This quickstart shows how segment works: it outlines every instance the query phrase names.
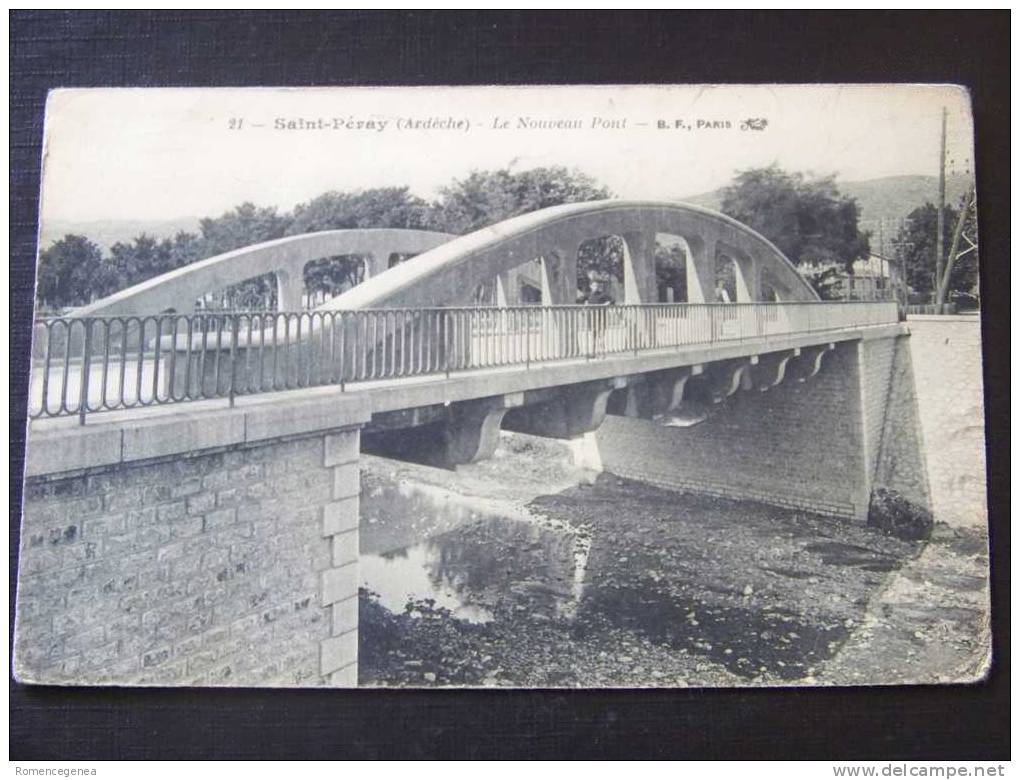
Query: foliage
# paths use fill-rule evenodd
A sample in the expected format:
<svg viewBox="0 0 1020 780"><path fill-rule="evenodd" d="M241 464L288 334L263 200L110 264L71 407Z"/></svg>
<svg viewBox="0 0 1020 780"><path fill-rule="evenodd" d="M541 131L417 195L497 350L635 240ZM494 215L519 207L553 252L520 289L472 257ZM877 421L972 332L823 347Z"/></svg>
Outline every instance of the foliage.
<svg viewBox="0 0 1020 780"><path fill-rule="evenodd" d="M40 253L37 277L37 297L42 308L60 308L84 303L88 299L83 297L96 289L99 277L105 273L103 257L100 248L83 236L69 234Z"/></svg>
<svg viewBox="0 0 1020 780"><path fill-rule="evenodd" d="M339 229L380 228L428 229L429 205L423 200L411 194L407 187L395 188L372 189L356 192L346 192L332 191L317 197L307 203L296 206L286 232L291 235Z"/></svg>
<svg viewBox="0 0 1020 780"><path fill-rule="evenodd" d="M909 213L904 225L900 229L894 243L897 248L897 254L908 284L914 292L929 295L935 291L935 244L937 229L937 208L931 202ZM968 254L957 260L950 275L948 289L952 292L965 293L970 291L977 282L978 270L977 251ZM960 210L946 205L943 214L943 250L948 252L952 242L952 236ZM970 225L965 225L965 232L972 237L976 237L976 226L972 210L967 218Z"/></svg>
<svg viewBox="0 0 1020 780"><path fill-rule="evenodd" d="M839 300L843 298L842 290L843 284L843 278L838 268L834 266L829 266L824 268L812 268L802 272L805 278L818 294L822 300Z"/></svg>
<svg viewBox="0 0 1020 780"><path fill-rule="evenodd" d="M115 276L117 289L121 289L178 267L177 259L173 253L173 243L168 240L161 241L149 235L142 234L129 243L119 242L111 247L108 265Z"/></svg>
<svg viewBox="0 0 1020 780"><path fill-rule="evenodd" d="M280 238L286 234L292 220L289 215L280 215L275 207L258 207L248 201L216 218L201 219L200 226L203 255L207 257L226 252L253 244Z"/></svg>
<svg viewBox="0 0 1020 780"><path fill-rule="evenodd" d="M610 192L584 173L558 166L514 172L507 168L494 171L475 172L441 190L438 202L434 204L429 220L430 228L458 234L470 232L518 215L561 204L610 198Z"/></svg>
<svg viewBox="0 0 1020 780"><path fill-rule="evenodd" d="M411 194L407 187L399 188L381 188L349 193L334 191L326 193L306 203L296 206L287 233L293 235L327 230L373 228L427 229L430 210L429 205L423 200ZM305 288L311 293L322 292L334 295L361 282L364 274L364 258L356 255L345 255L317 260L305 266L304 275Z"/></svg>
<svg viewBox="0 0 1020 780"><path fill-rule="evenodd" d="M868 525L876 528L888 535L905 540L926 540L930 538L933 530L933 515L929 509L910 500L894 490L879 487L874 490L870 499L868 515Z"/></svg>
<svg viewBox="0 0 1020 780"><path fill-rule="evenodd" d="M858 228L859 212L856 200L840 194L834 176L810 179L799 173L789 173L773 165L767 168L751 169L738 172L732 184L723 190L721 210L759 232L771 241L796 265L837 263L849 271L855 260L867 258L870 250L869 235Z"/></svg>
<svg viewBox="0 0 1020 780"><path fill-rule="evenodd" d="M199 234L180 232L170 240L144 235L112 247L107 257L84 237L67 237L44 252L40 264L39 299L52 306L79 305L165 272L214 255L259 242L313 231L380 227L436 230L458 234L475 230L521 214L556 205L609 198L612 193L586 174L562 167L545 167L522 171L507 169L475 172L443 189L432 204L412 194L407 187L380 188L354 192L331 191L297 206L289 214L247 202L215 218L201 219ZM619 236L606 236L585 242L578 251L579 288L586 293L590 274L622 282L624 243ZM363 280L363 257L343 256L310 262L305 269L305 285L309 292L335 294ZM684 298L686 287L684 253L680 244L656 246L656 265L659 288L673 287L677 301ZM271 274L236 285L224 292L227 306L271 305L277 291ZM387 258L401 262L409 257Z"/></svg>
<svg viewBox="0 0 1020 780"><path fill-rule="evenodd" d="M678 243L673 244L657 244L655 250L655 264L656 282L662 296L666 288L672 289L674 294L673 301L687 300L686 255L683 246Z"/></svg>
<svg viewBox="0 0 1020 780"><path fill-rule="evenodd" d="M584 173L558 166L514 172L507 168L494 171L474 172L440 191L440 197L433 207L429 222L432 229L460 234L473 231L512 217L560 204L606 199L612 194ZM623 241L617 236L606 236L584 242L578 250L578 283L581 291L587 294L591 275L607 278L613 276L622 283Z"/></svg>

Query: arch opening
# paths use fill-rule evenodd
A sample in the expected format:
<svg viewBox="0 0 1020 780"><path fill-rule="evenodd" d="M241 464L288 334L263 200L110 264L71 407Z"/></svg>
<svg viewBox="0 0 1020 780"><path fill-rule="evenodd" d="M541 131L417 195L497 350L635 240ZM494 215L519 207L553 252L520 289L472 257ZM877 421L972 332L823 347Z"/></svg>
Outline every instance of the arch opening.
<svg viewBox="0 0 1020 780"><path fill-rule="evenodd" d="M690 247L682 236L666 233L657 233L654 253L657 300L662 303L689 302L687 267L690 256Z"/></svg>
<svg viewBox="0 0 1020 780"><path fill-rule="evenodd" d="M586 239L577 248L577 300L581 302L593 299L600 292L608 296L615 303L622 303L624 299L624 286L626 244L623 236L612 234Z"/></svg>
<svg viewBox="0 0 1020 780"><path fill-rule="evenodd" d="M305 264L302 270L302 289L300 293L302 308L313 308L332 299L363 282L370 274L371 257L358 254L338 255L313 260Z"/></svg>
<svg viewBox="0 0 1020 780"><path fill-rule="evenodd" d="M723 252L718 252L715 259L715 288L714 301L721 303L733 303L737 302L736 264L734 258Z"/></svg>
<svg viewBox="0 0 1020 780"><path fill-rule="evenodd" d="M278 306L278 282L276 273L269 272L204 293L194 301L195 312L265 311L275 310Z"/></svg>

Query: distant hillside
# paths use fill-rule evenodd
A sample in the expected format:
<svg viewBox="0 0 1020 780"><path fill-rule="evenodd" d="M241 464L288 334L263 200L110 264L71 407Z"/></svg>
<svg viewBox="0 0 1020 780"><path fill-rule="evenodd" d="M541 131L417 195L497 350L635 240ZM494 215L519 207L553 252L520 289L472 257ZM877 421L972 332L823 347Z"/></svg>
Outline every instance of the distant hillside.
<svg viewBox="0 0 1020 780"><path fill-rule="evenodd" d="M119 242L127 242L144 233L159 239L170 238L182 231L197 233L200 221L199 217L182 217L168 220L106 220L83 222L60 220L53 220L44 224L40 237L40 248L45 249L53 243L68 234L83 235L105 250Z"/></svg>
<svg viewBox="0 0 1020 780"><path fill-rule="evenodd" d="M841 191L857 199L861 209L862 227L874 233L877 221L885 218L887 229L906 216L914 209L937 198L937 178L933 176L896 176L856 182L838 182ZM44 225L40 245L43 250L68 233L84 235L105 250L120 241L129 241L143 233L159 238L169 238L181 231L198 232L200 219L196 217L180 217L166 220L109 220L86 222L55 220ZM947 179L947 203L954 206L963 195L971 179L957 174ZM718 210L721 205L721 189L697 195L684 197L679 200Z"/></svg>
<svg viewBox="0 0 1020 780"><path fill-rule="evenodd" d="M841 191L857 199L861 212L861 220L866 223L885 219L889 224L906 217L911 211L927 202L935 203L938 193L938 179L934 176L896 176L863 181L837 183ZM956 205L970 183L970 178L963 175L947 177L946 200L949 205ZM686 202L718 210L721 205L721 189L690 197L680 198Z"/></svg>
<svg viewBox="0 0 1020 780"><path fill-rule="evenodd" d="M862 220L901 219L926 202L936 203L938 195L938 179L934 176L898 176L858 182L846 182L839 185L842 192L856 198L861 209ZM963 175L947 176L946 187L946 203L955 207L971 183L971 178Z"/></svg>

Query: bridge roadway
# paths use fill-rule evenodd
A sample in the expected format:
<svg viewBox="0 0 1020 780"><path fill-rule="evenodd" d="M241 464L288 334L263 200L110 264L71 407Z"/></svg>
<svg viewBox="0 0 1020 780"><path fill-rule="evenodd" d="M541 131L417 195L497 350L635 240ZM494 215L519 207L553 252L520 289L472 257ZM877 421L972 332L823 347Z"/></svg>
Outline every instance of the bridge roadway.
<svg viewBox="0 0 1020 780"><path fill-rule="evenodd" d="M77 416L60 416L32 420L27 474L49 472L59 463L70 469L137 460L200 447L211 437L223 445L360 424L367 432L404 429L437 422L446 423L447 462L467 462L490 456L502 427L543 435L569 438L598 428L613 396L616 413L647 418L666 413L683 399L686 382L695 377L710 400L719 401L739 390L765 390L781 381L805 381L819 371L825 355L836 343L894 337L908 332L902 323L885 324L763 336L538 363L461 370L452 372L320 386L220 398L89 413L85 428L109 449L104 454L89 444L79 453L66 447L68 429L81 427ZM226 434L222 429L226 417L243 421Z"/></svg>

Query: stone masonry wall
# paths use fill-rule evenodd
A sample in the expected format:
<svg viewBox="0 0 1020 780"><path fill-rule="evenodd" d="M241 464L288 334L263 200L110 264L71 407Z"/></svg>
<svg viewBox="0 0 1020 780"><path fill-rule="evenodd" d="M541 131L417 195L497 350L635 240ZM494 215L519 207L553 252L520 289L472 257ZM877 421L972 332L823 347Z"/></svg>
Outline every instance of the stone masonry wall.
<svg viewBox="0 0 1020 780"><path fill-rule="evenodd" d="M863 454L857 344L848 341L825 356L819 375L802 383L790 377L768 391L740 390L713 409L708 420L688 428L668 428L651 421L609 416L596 435L604 470L671 488L743 500L754 500L837 516L863 518L867 511L868 494Z"/></svg>
<svg viewBox="0 0 1020 780"><path fill-rule="evenodd" d="M817 376L802 383L790 378L766 392L740 390L716 408L707 421L688 428L665 428L651 421L609 416L596 434L602 466L607 471L671 488L744 500L753 500L861 520L866 518L872 488L891 488L923 506L931 506L908 335L840 343L825 359Z"/></svg>
<svg viewBox="0 0 1020 780"><path fill-rule="evenodd" d="M356 429L103 467L82 472L29 478L26 482L20 556L15 673L19 681L54 684L152 684L317 686L357 684L358 433Z"/></svg>
<svg viewBox="0 0 1020 780"><path fill-rule="evenodd" d="M906 498L926 508L933 507L913 366L910 336L877 342L892 345L892 355L889 361L889 378L875 455L872 483L874 488L882 487L894 490Z"/></svg>
<svg viewBox="0 0 1020 780"><path fill-rule="evenodd" d="M859 358L860 390L864 415L864 437L867 469L870 480L874 477L881 448L883 429L890 392L892 388L891 381L896 352L896 339L884 339L860 344L858 351Z"/></svg>

